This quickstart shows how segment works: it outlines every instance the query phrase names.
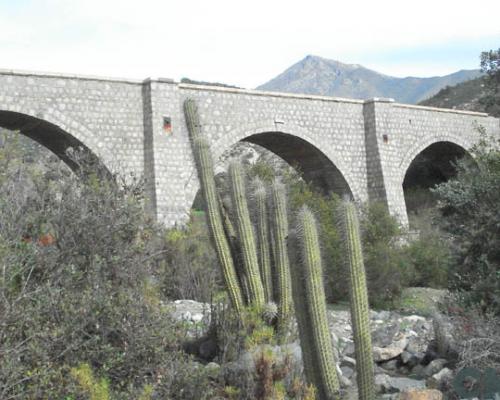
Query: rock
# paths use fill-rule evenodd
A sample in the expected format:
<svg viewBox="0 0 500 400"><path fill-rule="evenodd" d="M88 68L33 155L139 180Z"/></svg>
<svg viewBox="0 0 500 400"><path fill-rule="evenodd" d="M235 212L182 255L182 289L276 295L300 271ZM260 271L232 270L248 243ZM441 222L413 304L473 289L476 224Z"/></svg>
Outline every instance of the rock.
<svg viewBox="0 0 500 400"><path fill-rule="evenodd" d="M345 376L343 375L339 375L339 380L341 387L345 388L350 387L353 385L351 380Z"/></svg>
<svg viewBox="0 0 500 400"><path fill-rule="evenodd" d="M431 389L426 389L422 390L416 389L409 389L400 393L397 397L398 400L443 400L443 394L439 390Z"/></svg>
<svg viewBox="0 0 500 400"><path fill-rule="evenodd" d="M420 365L422 364L416 364L411 370L411 374L417 377L421 377L421 378L425 377L424 370L424 366Z"/></svg>
<svg viewBox="0 0 500 400"><path fill-rule="evenodd" d="M442 370L435 374L427 380L427 383L429 387L434 387L439 388L442 384L446 382L450 382L453 378L453 372L451 369L447 368L443 368Z"/></svg>
<svg viewBox="0 0 500 400"><path fill-rule="evenodd" d="M356 360L353 358L346 356L342 357L341 366L345 366L354 369L356 368Z"/></svg>
<svg viewBox="0 0 500 400"><path fill-rule="evenodd" d="M342 376L347 377L345 378L349 379L353 376L354 372L355 371L351 368L346 366L341 366Z"/></svg>
<svg viewBox="0 0 500 400"><path fill-rule="evenodd" d="M397 359L393 359L386 362L379 364L384 370L392 371L396 371L398 368L398 361Z"/></svg>
<svg viewBox="0 0 500 400"><path fill-rule="evenodd" d="M420 389L426 389L425 381L418 380L402 377L392 377L386 374L380 374L375 376L375 385L377 390L382 393L387 393L400 392L411 388Z"/></svg>
<svg viewBox="0 0 500 400"><path fill-rule="evenodd" d="M354 342L347 342L344 348L342 353L347 356L350 357L354 356L355 352Z"/></svg>
<svg viewBox="0 0 500 400"><path fill-rule="evenodd" d="M400 356L402 363L406 365L410 369L416 365L420 363L422 357L411 352L406 350L402 352Z"/></svg>
<svg viewBox="0 0 500 400"><path fill-rule="evenodd" d="M426 387L425 381L421 380L417 380L404 377L391 377L390 384L391 382L392 387L398 391L403 391L412 388L421 389L425 389Z"/></svg>
<svg viewBox="0 0 500 400"><path fill-rule="evenodd" d="M435 359L428 364L424 369L424 372L423 370L425 376L430 377L437 373L443 369L447 362L447 360L439 358Z"/></svg>
<svg viewBox="0 0 500 400"><path fill-rule="evenodd" d="M381 347L373 346L373 356L375 362L386 361L394 358L400 355L408 344L408 340L404 336L403 338L394 342L386 347Z"/></svg>
<svg viewBox="0 0 500 400"><path fill-rule="evenodd" d="M198 323L206 320L208 324L210 313L210 305L206 303L202 303L192 300L188 300L184 299L182 300L177 300L169 304L173 307L172 317L180 321L185 321L193 323Z"/></svg>
<svg viewBox="0 0 500 400"><path fill-rule="evenodd" d="M388 322L383 325L379 327L372 332L372 342L374 346L381 347L385 347L390 346L394 339L399 332L400 328L399 324L395 323Z"/></svg>

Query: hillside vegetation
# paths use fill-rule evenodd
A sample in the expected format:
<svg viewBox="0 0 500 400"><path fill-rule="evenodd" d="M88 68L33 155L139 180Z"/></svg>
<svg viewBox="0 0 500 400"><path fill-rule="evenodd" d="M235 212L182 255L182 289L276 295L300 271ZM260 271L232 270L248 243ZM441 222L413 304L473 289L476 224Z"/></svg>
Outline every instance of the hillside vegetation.
<svg viewBox="0 0 500 400"><path fill-rule="evenodd" d="M453 109L482 112L485 112L485 105L479 100L487 94L484 76L451 86L447 86L431 97L420 102L419 105L429 106L433 107Z"/></svg>

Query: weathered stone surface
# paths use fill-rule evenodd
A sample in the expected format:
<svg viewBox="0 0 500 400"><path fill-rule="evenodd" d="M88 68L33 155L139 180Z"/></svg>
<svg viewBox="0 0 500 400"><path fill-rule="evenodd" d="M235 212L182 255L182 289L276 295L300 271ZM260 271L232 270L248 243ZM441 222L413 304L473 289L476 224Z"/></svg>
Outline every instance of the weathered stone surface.
<svg viewBox="0 0 500 400"><path fill-rule="evenodd" d="M374 361L377 362L389 360L394 358L400 355L408 344L408 341L405 337L397 341L396 341L385 347L381 347L373 346L373 353Z"/></svg>
<svg viewBox="0 0 500 400"><path fill-rule="evenodd" d="M424 374L429 377L437 373L443 369L447 362L447 360L445 359L436 359L432 361L424 368Z"/></svg>
<svg viewBox="0 0 500 400"><path fill-rule="evenodd" d="M287 162L299 164L305 177L331 190L352 194L356 200L384 201L392 214L398 216L401 222L408 223L402 185L407 170L417 155L435 142L451 142L467 150L480 138L477 125L484 127L488 135L500 136L499 121L484 114L398 104L386 99L358 100L265 92L178 83L164 79L148 79L144 81L0 70L0 126L21 130L62 156L66 148L77 143L87 147L111 171L145 176L150 212L167 225L186 222L198 185L187 129L182 110L182 103L187 97L194 98L198 103L203 133L208 139L216 160L236 142L244 140L261 145L283 157Z"/></svg>
<svg viewBox="0 0 500 400"><path fill-rule="evenodd" d="M428 386L433 387L440 387L442 383L446 382L450 382L453 378L453 372L451 369L447 368L443 368L443 369L435 374L427 380L427 382Z"/></svg>
<svg viewBox="0 0 500 400"><path fill-rule="evenodd" d="M439 390L431 389L417 390L419 389L410 389L404 391L397 396L397 400L443 400L443 394Z"/></svg>
<svg viewBox="0 0 500 400"><path fill-rule="evenodd" d="M418 389L425 389L426 387L425 381L412 379L404 377L392 377L386 374L379 374L375 376L375 384L379 392L386 393L390 393L399 392L413 388Z"/></svg>

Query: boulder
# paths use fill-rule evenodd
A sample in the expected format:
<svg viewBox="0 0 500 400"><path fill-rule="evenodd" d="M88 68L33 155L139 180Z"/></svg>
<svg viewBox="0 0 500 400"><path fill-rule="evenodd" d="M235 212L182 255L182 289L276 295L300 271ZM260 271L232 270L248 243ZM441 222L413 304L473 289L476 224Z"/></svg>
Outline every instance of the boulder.
<svg viewBox="0 0 500 400"><path fill-rule="evenodd" d="M374 361L377 362L386 361L394 358L400 355L404 350L408 343L407 337L405 337L393 342L389 345L385 347L381 347L375 346L373 348L373 353Z"/></svg>
<svg viewBox="0 0 500 400"><path fill-rule="evenodd" d="M423 372L425 376L430 377L437 373L443 369L447 362L447 360L446 359L438 358L439 359L435 359L432 361L425 367Z"/></svg>
<svg viewBox="0 0 500 400"><path fill-rule="evenodd" d="M427 383L429 387L434 387L438 388L442 386L444 383L449 382L453 379L453 372L451 369L447 368L443 368L442 370L435 374L427 380Z"/></svg>
<svg viewBox="0 0 500 400"><path fill-rule="evenodd" d="M424 390L416 389L409 389L400 393L397 398L399 400L443 400L443 394L439 390L431 389L422 389Z"/></svg>
<svg viewBox="0 0 500 400"><path fill-rule="evenodd" d="M345 366L354 369L356 368L356 360L353 358L346 356L342 357L341 366Z"/></svg>
<svg viewBox="0 0 500 400"><path fill-rule="evenodd" d="M417 389L425 389L426 385L424 381L418 380L402 377L392 377L386 374L380 374L375 376L375 385L378 392L384 393L388 393L401 392L412 388Z"/></svg>

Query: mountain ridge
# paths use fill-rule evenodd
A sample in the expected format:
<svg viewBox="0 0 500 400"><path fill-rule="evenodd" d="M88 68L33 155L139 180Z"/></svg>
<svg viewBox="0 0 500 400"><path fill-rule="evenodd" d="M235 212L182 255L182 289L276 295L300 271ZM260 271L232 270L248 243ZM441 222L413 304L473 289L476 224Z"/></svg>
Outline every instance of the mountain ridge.
<svg viewBox="0 0 500 400"><path fill-rule="evenodd" d="M269 81L257 87L257 90L277 91L301 94L307 94L364 99L375 97L386 97L393 98L399 102L415 104L431 97L444 87L454 85L481 76L480 70L460 70L448 75L422 78L411 76L401 78L388 75L367 68L359 64L349 64L312 55L308 55Z"/></svg>

